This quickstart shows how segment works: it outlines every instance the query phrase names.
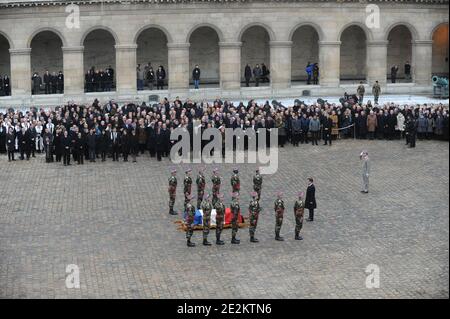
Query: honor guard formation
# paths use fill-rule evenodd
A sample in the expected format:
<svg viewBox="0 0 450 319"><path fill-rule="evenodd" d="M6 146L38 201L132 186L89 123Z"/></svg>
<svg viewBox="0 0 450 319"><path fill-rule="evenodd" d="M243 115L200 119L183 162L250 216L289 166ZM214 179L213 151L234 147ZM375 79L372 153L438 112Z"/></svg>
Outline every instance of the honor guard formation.
<svg viewBox="0 0 450 319"><path fill-rule="evenodd" d="M221 181L218 168L214 168L211 179L212 185L211 196L206 190L206 186L205 167L200 167L196 178L197 192L197 203L196 207L192 202L195 197L192 193L192 179L191 175L192 169L189 168L185 170L185 176L183 181L184 205L184 221L186 228L186 238L188 247L194 247L196 244L191 241L194 230L194 223L197 210L202 210L202 231L203 245L210 246L211 244L208 240L211 225L212 211L215 210L216 236L216 245L224 245L224 241L221 238L221 234L224 227L226 207L223 201L224 195L220 193ZM293 208L295 223L295 240L301 240L304 238L300 234L303 225L304 211L305 208L309 209L309 216L308 221L313 221L314 215L314 209L316 208L315 189L311 176L308 180L308 186L305 200L303 191L298 193L298 198L295 202ZM248 214L250 242L255 243L259 242L255 235L260 213L262 209L260 203L263 178L258 168L256 170L253 179L253 190L250 194L251 198L248 208ZM237 236L239 228L239 217L241 213L240 194L240 183L239 170L235 167L230 180L231 188L231 202L229 207L231 214L231 244L240 244L240 240ZM280 234L284 216L285 207L285 203L283 199L283 193L278 192L274 205L275 227L275 240L280 241L284 241L284 239ZM169 215L179 215L174 209L176 196L177 180L176 175L178 170L172 169L171 174L168 180L169 184Z"/></svg>

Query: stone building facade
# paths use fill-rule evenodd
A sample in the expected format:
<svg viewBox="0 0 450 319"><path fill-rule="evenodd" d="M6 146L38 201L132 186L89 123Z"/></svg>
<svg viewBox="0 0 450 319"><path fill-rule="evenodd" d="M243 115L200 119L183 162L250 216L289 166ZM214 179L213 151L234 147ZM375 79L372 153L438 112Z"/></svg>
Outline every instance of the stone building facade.
<svg viewBox="0 0 450 319"><path fill-rule="evenodd" d="M11 78L12 97L0 97L0 105L44 103L55 104L68 100L91 100L93 95L106 98L127 99L145 99L151 91L136 91L136 65L151 62L153 66L164 65L168 73L168 89L159 93L169 96L208 98L224 97L228 98L298 96L306 89L313 95L341 94L345 91L352 91L361 80L370 87L376 79L382 84L384 93L431 93L431 74L448 75L448 0L212 0L82 0L78 1L48 0L0 0L0 75L8 74ZM46 70L57 71L62 70L65 76L65 91L63 95L47 96L31 95L31 74L37 70L41 75ZM84 73L92 66L105 69L109 64L115 69L115 91L106 93L84 93ZM270 85L247 88L242 85L244 66L265 63L270 69ZM319 85L305 86L305 67L308 62L317 62L320 67ZM199 64L202 71L202 83L209 83L198 90L190 89L191 71L195 64ZM400 83L391 84L389 80L390 66L398 64ZM405 60L412 63L412 82L402 81Z"/></svg>

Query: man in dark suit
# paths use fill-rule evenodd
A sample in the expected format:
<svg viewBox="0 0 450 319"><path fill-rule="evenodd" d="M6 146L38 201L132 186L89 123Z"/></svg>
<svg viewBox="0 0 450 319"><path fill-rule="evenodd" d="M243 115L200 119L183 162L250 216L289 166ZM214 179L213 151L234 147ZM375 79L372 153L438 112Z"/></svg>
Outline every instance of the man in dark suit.
<svg viewBox="0 0 450 319"><path fill-rule="evenodd" d="M331 135L332 127L333 124L331 118L330 118L328 113L326 113L324 118L323 119L322 123L323 129L323 134L324 144L322 145L327 145L328 141L330 146L332 145L332 139Z"/></svg>
<svg viewBox="0 0 450 319"><path fill-rule="evenodd" d="M14 157L15 147L15 138L14 129L11 127L10 126L8 134L6 136L6 141L8 157L8 161L15 161Z"/></svg>
<svg viewBox="0 0 450 319"><path fill-rule="evenodd" d="M110 145L111 143L113 161L118 161L120 149L120 135L118 131L117 133L117 129L115 126L110 134L110 141L111 139Z"/></svg>
<svg viewBox="0 0 450 319"><path fill-rule="evenodd" d="M70 159L72 143L72 138L68 133L68 129L64 130L63 136L61 140L62 149L63 153L63 162L64 166L72 165L70 163Z"/></svg>
<svg viewBox="0 0 450 319"><path fill-rule="evenodd" d="M318 206L316 205L315 192L315 187L313 183L313 179L314 178L310 177L307 180L308 185L307 188L305 202L305 206L309 211L309 217L306 221L313 221L314 219L314 209Z"/></svg>
<svg viewBox="0 0 450 319"><path fill-rule="evenodd" d="M24 156L25 154L28 161L30 158L30 143L31 145L30 139L30 135L29 130L27 130L24 126L18 134L18 142L20 154L20 159L24 161Z"/></svg>
<svg viewBox="0 0 450 319"><path fill-rule="evenodd" d="M52 77L48 70L46 70L43 77L43 80L45 88L45 94L50 94L51 92L51 83Z"/></svg>

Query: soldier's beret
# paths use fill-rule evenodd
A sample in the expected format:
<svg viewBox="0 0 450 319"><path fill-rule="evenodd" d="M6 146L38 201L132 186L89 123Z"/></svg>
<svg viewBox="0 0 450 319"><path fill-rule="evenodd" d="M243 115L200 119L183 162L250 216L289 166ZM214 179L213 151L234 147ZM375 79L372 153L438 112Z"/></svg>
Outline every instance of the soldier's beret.
<svg viewBox="0 0 450 319"><path fill-rule="evenodd" d="M191 172L193 170L191 168L187 168L185 171L187 174L187 172Z"/></svg>
<svg viewBox="0 0 450 319"><path fill-rule="evenodd" d="M284 196L283 195L283 193L281 192L277 192L277 196L280 197Z"/></svg>
<svg viewBox="0 0 450 319"><path fill-rule="evenodd" d="M171 171L171 173L176 173L177 171L177 169L176 168L172 168Z"/></svg>
<svg viewBox="0 0 450 319"><path fill-rule="evenodd" d="M254 192L252 192L249 194L253 197L256 197L257 195L257 193L253 191Z"/></svg>

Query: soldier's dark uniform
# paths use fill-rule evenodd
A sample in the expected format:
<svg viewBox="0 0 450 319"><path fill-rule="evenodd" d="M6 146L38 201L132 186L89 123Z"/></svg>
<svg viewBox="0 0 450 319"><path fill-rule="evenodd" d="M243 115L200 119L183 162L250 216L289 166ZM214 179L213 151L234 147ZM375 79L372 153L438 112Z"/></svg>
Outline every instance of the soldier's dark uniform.
<svg viewBox="0 0 450 319"><path fill-rule="evenodd" d="M300 232L302 228L303 224L304 212L305 203L303 199L303 193L299 193L299 197L296 201L294 205L294 215L296 224L295 229L295 240L303 240L302 236L300 236Z"/></svg>
<svg viewBox="0 0 450 319"><path fill-rule="evenodd" d="M221 179L219 175L217 173L218 169L217 168L213 170L213 175L211 179L213 185L212 186L212 205L215 206L215 205L218 200L218 195L220 191Z"/></svg>
<svg viewBox="0 0 450 319"><path fill-rule="evenodd" d="M221 237L221 233L223 229L225 213L225 205L224 205L222 200L223 196L222 194L217 194L217 200L215 204L214 203L214 207L216 211L216 244L218 245L222 245L225 243L219 238Z"/></svg>
<svg viewBox="0 0 450 319"><path fill-rule="evenodd" d="M203 214L203 219L202 217L203 225L203 245L204 245L208 246L212 244L207 240L210 230L210 226L211 214L213 206L209 200L209 196L207 193L204 197L202 204L201 202L201 207Z"/></svg>
<svg viewBox="0 0 450 319"><path fill-rule="evenodd" d="M205 176L204 176L202 171L199 171L199 173L196 179L197 189L197 209L200 209L204 195L205 188L206 184L206 181Z"/></svg>
<svg viewBox="0 0 450 319"><path fill-rule="evenodd" d="M284 203L282 199L282 196L279 192L277 200L275 200L274 207L276 220L275 227L275 239L279 241L283 241L285 239L284 238L280 236L280 232L283 220L284 211L285 207Z"/></svg>
<svg viewBox="0 0 450 319"><path fill-rule="evenodd" d="M259 202L261 195L262 184L263 180L262 177L259 172L259 168L258 170L257 168L256 173L253 179L253 187L255 192L256 192L258 197L257 198Z"/></svg>
<svg viewBox="0 0 450 319"><path fill-rule="evenodd" d="M176 194L177 182L176 173L177 171L176 170L172 170L171 172L171 176L169 178L169 185L168 189L169 195L169 214L174 215L178 214L173 209L175 202Z"/></svg>
<svg viewBox="0 0 450 319"><path fill-rule="evenodd" d="M240 179L238 174L238 170L236 169L233 170L233 175L232 175L231 180L232 192L234 193L238 193L239 195L240 187Z"/></svg>
<svg viewBox="0 0 450 319"><path fill-rule="evenodd" d="M184 209L186 212L186 207L188 201L189 203L190 199L187 197L190 197L191 193L192 185L192 179L190 176L191 169L187 169L189 170L186 170L184 180L183 182L184 186L183 193L185 194Z"/></svg>
<svg viewBox="0 0 450 319"><path fill-rule="evenodd" d="M196 209L195 208L190 202L193 196L191 195L186 195L187 200L186 207L186 218L185 216L186 231L187 247L191 247L195 246L195 244L191 242L191 240L193 233L193 226Z"/></svg>
<svg viewBox="0 0 450 319"><path fill-rule="evenodd" d="M239 194L237 193L233 193L232 198L232 202L230 207L232 215L232 221L231 219L232 229L232 238L231 243L234 244L239 244L240 240L236 238L236 237L238 230L238 219L240 208L239 202L238 200Z"/></svg>
<svg viewBox="0 0 450 319"><path fill-rule="evenodd" d="M258 194L256 192L252 192L251 196L253 197L249 205L249 221L250 225L249 229L250 239L251 242L258 242L258 239L255 238L255 235L259 214L261 210L258 199L257 198Z"/></svg>

